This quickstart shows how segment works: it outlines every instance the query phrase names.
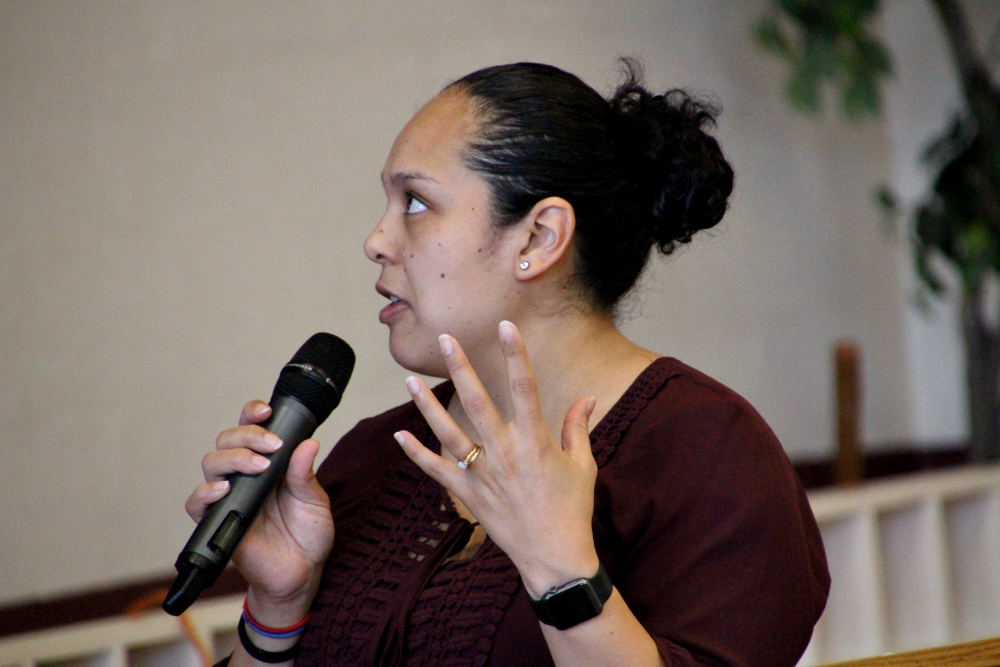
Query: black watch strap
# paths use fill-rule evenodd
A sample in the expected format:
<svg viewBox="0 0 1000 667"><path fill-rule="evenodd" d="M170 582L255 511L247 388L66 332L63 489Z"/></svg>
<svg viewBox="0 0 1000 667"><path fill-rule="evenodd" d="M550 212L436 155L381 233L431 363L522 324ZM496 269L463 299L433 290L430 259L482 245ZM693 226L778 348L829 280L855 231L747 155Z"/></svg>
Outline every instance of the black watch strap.
<svg viewBox="0 0 1000 667"><path fill-rule="evenodd" d="M603 565L599 565L599 569L594 577L587 579L578 579L550 590L539 600L529 599L532 607L541 622L555 627L560 630L565 630L597 616L602 612L604 603L610 598L613 588L613 584Z"/></svg>
<svg viewBox="0 0 1000 667"><path fill-rule="evenodd" d="M241 616L238 626L238 636L243 647L249 655L257 660L270 664L274 664L288 661L293 659L299 655L302 643L298 642L290 648L279 652L266 651L253 644L246 631L245 619Z"/></svg>

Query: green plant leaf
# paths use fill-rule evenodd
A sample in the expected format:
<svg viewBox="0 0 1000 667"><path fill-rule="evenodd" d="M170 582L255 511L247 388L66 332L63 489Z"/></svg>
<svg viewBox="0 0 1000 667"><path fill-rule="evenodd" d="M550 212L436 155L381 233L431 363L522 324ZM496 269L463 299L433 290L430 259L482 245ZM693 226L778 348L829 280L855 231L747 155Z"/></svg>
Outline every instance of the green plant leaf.
<svg viewBox="0 0 1000 667"><path fill-rule="evenodd" d="M799 67L787 81L787 95L796 108L809 112L817 112L820 108L820 89L814 73L805 67Z"/></svg>
<svg viewBox="0 0 1000 667"><path fill-rule="evenodd" d="M857 119L864 116L877 116L880 110L880 99L875 83L865 79L856 79L844 88L842 92L842 106L844 114L851 119Z"/></svg>
<svg viewBox="0 0 1000 667"><path fill-rule="evenodd" d="M792 52L790 43L787 36L779 25L777 19L773 17L767 17L760 19L755 30L755 34L757 41L762 47L779 55L785 57L790 56Z"/></svg>
<svg viewBox="0 0 1000 667"><path fill-rule="evenodd" d="M888 237L894 236L898 233L897 224L897 218L899 214L899 205L895 195L886 184L881 184L874 192L874 198L881 214L880 217L880 225L882 233Z"/></svg>
<svg viewBox="0 0 1000 667"><path fill-rule="evenodd" d="M756 40L762 47L783 59L790 69L785 92L795 108L812 113L821 111L824 87L832 87L838 91L844 115L851 119L878 115L881 106L880 83L893 72L889 53L870 31L870 25L879 8L879 0L774 0L769 13L756 24L755 32Z"/></svg>

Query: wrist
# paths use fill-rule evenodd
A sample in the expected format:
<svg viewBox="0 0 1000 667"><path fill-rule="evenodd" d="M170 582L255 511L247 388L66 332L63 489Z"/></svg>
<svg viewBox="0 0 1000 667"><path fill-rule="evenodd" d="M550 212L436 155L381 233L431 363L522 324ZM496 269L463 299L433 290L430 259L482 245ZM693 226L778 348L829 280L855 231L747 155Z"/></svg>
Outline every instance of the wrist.
<svg viewBox="0 0 1000 667"><path fill-rule="evenodd" d="M599 565L596 574L591 577L575 579L549 591L539 600L530 600L531 606L541 622L546 625L552 626L561 631L571 628L598 616L603 612L604 605L610 598L614 589L613 583L604 567Z"/></svg>
<svg viewBox="0 0 1000 667"><path fill-rule="evenodd" d="M240 648L255 661L267 664L285 664L297 657L300 651L301 632L289 637L276 637L263 634L248 621L246 613L241 616L237 629Z"/></svg>
<svg viewBox="0 0 1000 667"><path fill-rule="evenodd" d="M293 660L299 654L301 637L311 616L311 611L307 613L294 624L283 626L269 626L254 616L250 609L250 595L244 601L243 613L238 624L238 635L240 644L245 652L257 661L269 664L283 664ZM266 607L272 616L286 616L295 606L277 606Z"/></svg>
<svg viewBox="0 0 1000 667"><path fill-rule="evenodd" d="M302 591L292 596L273 597L251 587L247 593L245 604L246 609L254 620L263 626L274 628L285 628L294 626L302 621L310 612L315 592L314 590Z"/></svg>
<svg viewBox="0 0 1000 667"><path fill-rule="evenodd" d="M522 580L531 599L536 600L541 598L549 591L574 580L590 578L594 576L601 564L595 549L588 553L584 553L572 558L565 558L545 563L539 561L519 568Z"/></svg>

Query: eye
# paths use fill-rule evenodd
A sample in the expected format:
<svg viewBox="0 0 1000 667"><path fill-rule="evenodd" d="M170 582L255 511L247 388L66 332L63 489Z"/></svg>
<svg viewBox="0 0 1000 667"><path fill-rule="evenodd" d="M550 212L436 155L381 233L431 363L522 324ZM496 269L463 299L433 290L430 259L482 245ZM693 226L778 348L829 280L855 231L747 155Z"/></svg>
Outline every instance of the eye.
<svg viewBox="0 0 1000 667"><path fill-rule="evenodd" d="M427 206L413 195L408 193L406 196L406 214L416 214L428 210Z"/></svg>

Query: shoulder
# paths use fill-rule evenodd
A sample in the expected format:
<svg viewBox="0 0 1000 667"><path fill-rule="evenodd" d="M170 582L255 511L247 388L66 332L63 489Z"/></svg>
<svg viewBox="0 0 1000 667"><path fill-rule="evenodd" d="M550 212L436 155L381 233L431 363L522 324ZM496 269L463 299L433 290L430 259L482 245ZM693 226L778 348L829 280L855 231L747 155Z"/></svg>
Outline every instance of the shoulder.
<svg viewBox="0 0 1000 667"><path fill-rule="evenodd" d="M617 419L624 411L627 423L616 425L622 429L615 459L634 450L645 457L694 458L710 459L726 454L728 458L739 452L773 455L780 459L786 458L776 436L758 412L742 396L715 379L675 359L665 357L656 361L635 383L649 385L629 392L623 399L624 406L616 406Z"/></svg>
<svg viewBox="0 0 1000 667"><path fill-rule="evenodd" d="M762 417L743 397L716 380L673 359L659 359L652 368L659 380L636 405L613 453L599 473L595 501L594 534L600 556L626 601L654 637L668 637L686 646L707 647L711 660L728 664L795 665L825 604L830 581L820 536L805 495L778 439Z"/></svg>
<svg viewBox="0 0 1000 667"><path fill-rule="evenodd" d="M656 524L688 525L691 531L703 531L705 527L738 516L743 526L785 524L785 528L811 519L802 489L779 440L763 418L743 397L718 381L674 359L664 358L656 362L660 385L634 412L606 466L599 472L598 491L599 504L623 509L609 517L619 532L637 537Z"/></svg>
<svg viewBox="0 0 1000 667"><path fill-rule="evenodd" d="M690 427L721 426L717 420L724 417L731 418L744 417L765 428L766 424L749 402L736 392L717 380L673 358L661 358L657 363L661 365L666 379L661 389L650 402L652 409L646 417L653 419L658 419L666 423L681 423Z"/></svg>

